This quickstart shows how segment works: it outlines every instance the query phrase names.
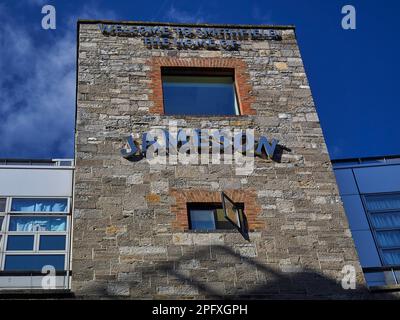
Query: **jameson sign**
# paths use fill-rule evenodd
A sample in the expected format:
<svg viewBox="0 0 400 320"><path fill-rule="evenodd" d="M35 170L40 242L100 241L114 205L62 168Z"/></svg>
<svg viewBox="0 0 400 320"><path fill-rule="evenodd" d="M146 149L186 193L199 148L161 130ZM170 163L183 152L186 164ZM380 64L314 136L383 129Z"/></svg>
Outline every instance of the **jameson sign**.
<svg viewBox="0 0 400 320"><path fill-rule="evenodd" d="M235 164L237 175L246 175L251 173L254 169L254 156L273 159L278 142L276 139L270 139L265 136L262 136L255 140L254 133L254 129L189 129L191 128L179 129L170 125L169 129L161 128L156 128L143 133L141 137L132 135L128 136L124 148L121 149L121 155L125 158L134 161L138 161L144 158L151 164L162 165L191 164Z"/></svg>
<svg viewBox="0 0 400 320"><path fill-rule="evenodd" d="M238 29L206 27L183 27L161 26L139 26L111 24L99 24L99 28L102 33L107 36L130 37L142 37L144 45L149 48L159 48L196 49L219 50L238 50L241 46L241 40L279 40L281 37L278 31L271 29Z"/></svg>

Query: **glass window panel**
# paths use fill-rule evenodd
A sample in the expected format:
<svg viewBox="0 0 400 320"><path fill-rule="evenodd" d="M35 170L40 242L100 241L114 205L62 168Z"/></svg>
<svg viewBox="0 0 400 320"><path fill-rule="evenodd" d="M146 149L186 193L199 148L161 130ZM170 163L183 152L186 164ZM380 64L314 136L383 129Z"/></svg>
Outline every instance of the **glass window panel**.
<svg viewBox="0 0 400 320"><path fill-rule="evenodd" d="M386 213L374 213L370 215L372 223L375 228L400 228L400 212L388 212Z"/></svg>
<svg viewBox="0 0 400 320"><path fill-rule="evenodd" d="M384 277L384 272L369 272L364 274L368 286L381 286L386 285L385 276Z"/></svg>
<svg viewBox="0 0 400 320"><path fill-rule="evenodd" d="M65 255L6 255L5 260L5 270L8 271L42 271L43 266L47 265L51 265L57 270L64 270Z"/></svg>
<svg viewBox="0 0 400 320"><path fill-rule="evenodd" d="M6 210L6 203L7 199L5 198L0 198L0 212L5 212Z"/></svg>
<svg viewBox="0 0 400 320"><path fill-rule="evenodd" d="M365 200L367 208L370 211L379 211L396 209L400 209L400 194L392 194L388 195L377 195L365 196Z"/></svg>
<svg viewBox="0 0 400 320"><path fill-rule="evenodd" d="M190 214L191 228L195 230L213 230L216 228L214 218L214 210L190 210Z"/></svg>
<svg viewBox="0 0 400 320"><path fill-rule="evenodd" d="M41 235L40 238L39 250L65 250L66 244L66 236L60 235Z"/></svg>
<svg viewBox="0 0 400 320"><path fill-rule="evenodd" d="M216 228L219 229L235 229L234 225L225 218L224 210L222 208L220 209L216 209Z"/></svg>
<svg viewBox="0 0 400 320"><path fill-rule="evenodd" d="M388 265L400 265L400 250L382 250L384 261L385 264Z"/></svg>
<svg viewBox="0 0 400 320"><path fill-rule="evenodd" d="M72 161L60 161L59 164L59 166L71 166L72 165Z"/></svg>
<svg viewBox="0 0 400 320"><path fill-rule="evenodd" d="M66 231L66 227L67 219L66 217L46 217L40 216L36 217L16 216L11 216L10 218L9 231L23 231L27 232L38 231L55 231L59 232Z"/></svg>
<svg viewBox="0 0 400 320"><path fill-rule="evenodd" d="M239 228L241 227L240 219L239 218L238 209L232 201L224 194L222 194L222 200L225 212L225 214L227 218L228 219Z"/></svg>
<svg viewBox="0 0 400 320"><path fill-rule="evenodd" d="M400 246L400 230L396 231L377 231L376 234L378 242L378 244L382 247L389 247Z"/></svg>
<svg viewBox="0 0 400 320"><path fill-rule="evenodd" d="M34 242L34 236L32 235L9 235L7 239L7 250L33 250Z"/></svg>
<svg viewBox="0 0 400 320"><path fill-rule="evenodd" d="M66 199L39 199L17 198L12 199L11 211L20 212L67 212L67 208L68 200Z"/></svg>
<svg viewBox="0 0 400 320"><path fill-rule="evenodd" d="M164 112L168 115L237 115L237 103L233 78L229 76L162 76L163 86Z"/></svg>
<svg viewBox="0 0 400 320"><path fill-rule="evenodd" d="M0 231L2 231L2 226L4 219L4 217L0 217Z"/></svg>
<svg viewBox="0 0 400 320"><path fill-rule="evenodd" d="M6 198L0 198L0 212L5 212L6 206Z"/></svg>

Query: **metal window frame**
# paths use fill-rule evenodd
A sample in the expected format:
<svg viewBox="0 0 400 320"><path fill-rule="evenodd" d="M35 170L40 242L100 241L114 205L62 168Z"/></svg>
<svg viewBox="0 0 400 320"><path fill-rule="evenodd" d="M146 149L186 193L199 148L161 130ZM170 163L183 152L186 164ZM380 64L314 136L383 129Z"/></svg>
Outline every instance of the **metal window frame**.
<svg viewBox="0 0 400 320"><path fill-rule="evenodd" d="M9 197L0 197L0 198L5 199L6 199L5 208L5 210L0 212L0 217L4 218L3 219L2 223L0 226L0 236L1 234L0 241L0 270L4 270L2 268L4 257L6 233L5 235L6 228L6 224L7 214L8 213L7 208L8 210Z"/></svg>
<svg viewBox="0 0 400 320"><path fill-rule="evenodd" d="M0 272L4 272L6 256L11 255L64 255L64 271L69 274L71 253L71 232L72 220L71 207L72 201L71 197L28 196L24 197L16 196L18 197L9 196L1 198L6 198L6 208L5 212L1 212L0 215L4 218L3 223L3 227L0 231L2 238L0 242ZM42 217L42 216L51 218L55 217L66 218L66 226L65 231L42 231L38 230L30 231L9 231L10 218L15 216L30 217ZM60 212L38 211L31 212L11 211L11 203L13 198L40 199L67 199L67 211ZM34 245L33 250L7 250L8 235L34 235ZM40 242L40 237L43 235L60 235L65 236L65 250L39 250Z"/></svg>
<svg viewBox="0 0 400 320"><path fill-rule="evenodd" d="M242 219L240 218L239 209L232 199L231 199L223 192L221 192L221 200L223 207L225 218L233 224L237 229L241 230L242 226ZM235 209L238 222L239 222L239 225L236 224L236 222L232 221L229 217L227 213L227 210L225 201L226 201L230 202L234 209Z"/></svg>

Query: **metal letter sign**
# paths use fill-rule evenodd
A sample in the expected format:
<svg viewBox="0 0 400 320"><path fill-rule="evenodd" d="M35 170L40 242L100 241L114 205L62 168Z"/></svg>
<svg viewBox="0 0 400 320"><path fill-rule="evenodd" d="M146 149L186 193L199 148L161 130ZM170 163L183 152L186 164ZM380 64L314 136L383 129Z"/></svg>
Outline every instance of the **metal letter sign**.
<svg viewBox="0 0 400 320"><path fill-rule="evenodd" d="M215 141L215 137L204 134L203 136L201 129L192 129L192 135L188 135L184 130L179 129L175 135L173 135L167 130L163 129L162 132L164 136L162 140L165 141L164 145L160 142L158 138L146 132L142 134L141 148L139 143L134 141L133 137L129 136L126 142L127 146L128 147L121 149L121 155L126 159L136 157L142 158L146 156L146 153L149 147L154 145L153 152L155 152L161 147L165 149L168 155L172 149L185 148L189 150L186 144L200 148L208 146L207 152L212 149L212 142ZM218 149L222 152L226 151L228 147L232 147L240 152L245 152L247 148L255 148L254 155L265 158L273 159L278 142L278 140L272 138L271 143L266 136L261 136L258 141L253 144L246 145L240 145L239 142L248 138L245 133L240 133L230 139L221 134L219 137ZM178 149L173 152L179 151Z"/></svg>
<svg viewBox="0 0 400 320"><path fill-rule="evenodd" d="M103 35L107 36L128 37L143 37L143 43L148 48L159 48L166 49L170 48L183 49L229 50L239 50L241 46L240 40L254 40L258 41L269 40L281 40L281 35L277 30L271 29L240 29L197 27L182 27L160 26L142 26L118 24L99 24L98 26Z"/></svg>

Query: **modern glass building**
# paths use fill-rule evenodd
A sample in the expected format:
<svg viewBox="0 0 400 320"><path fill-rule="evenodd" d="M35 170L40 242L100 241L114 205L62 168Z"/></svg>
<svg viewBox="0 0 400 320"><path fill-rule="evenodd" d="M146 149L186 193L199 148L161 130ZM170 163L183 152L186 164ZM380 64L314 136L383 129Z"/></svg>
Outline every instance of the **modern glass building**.
<svg viewBox="0 0 400 320"><path fill-rule="evenodd" d="M70 288L70 255L73 178L73 160L64 159L42 160L12 160L0 159L0 290L9 290L56 289L65 290ZM48 282L44 276L51 274L54 278Z"/></svg>
<svg viewBox="0 0 400 320"><path fill-rule="evenodd" d="M372 290L383 289L400 289L400 157L396 156L385 157L354 159L333 161L333 166L340 193L348 219L350 227L367 284Z"/></svg>

